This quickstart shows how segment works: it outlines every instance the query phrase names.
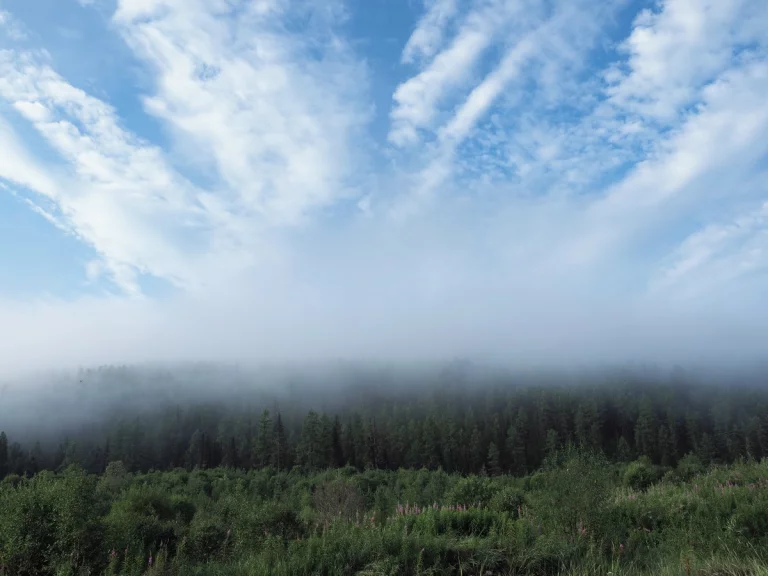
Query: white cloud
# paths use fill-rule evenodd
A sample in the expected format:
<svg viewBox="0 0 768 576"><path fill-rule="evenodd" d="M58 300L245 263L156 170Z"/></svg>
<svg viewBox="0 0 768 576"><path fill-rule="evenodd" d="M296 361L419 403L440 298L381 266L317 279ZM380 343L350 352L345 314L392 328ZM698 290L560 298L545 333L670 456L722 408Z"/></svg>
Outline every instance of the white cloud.
<svg viewBox="0 0 768 576"><path fill-rule="evenodd" d="M403 62L410 63L422 59L430 58L435 54L442 44L446 26L450 23L459 11L458 0L426 0L425 4L426 10L410 37L403 50L402 57Z"/></svg>
<svg viewBox="0 0 768 576"><path fill-rule="evenodd" d="M629 57L625 71L615 76L608 91L613 105L664 123L674 122L683 107L696 102L699 90L729 68L737 57L737 51L746 47L765 47L766 36L764 27L768 22L768 8L764 3L747 0L668 0L661 4L658 11L645 11L636 19L633 31L623 46ZM762 32L756 24L755 20L763 23Z"/></svg>
<svg viewBox="0 0 768 576"><path fill-rule="evenodd" d="M68 164L65 185L54 188L25 177L17 166L8 166L6 172L10 180L18 181L55 201L71 231L96 248L106 259L117 283L128 292L139 293L136 272L147 272L183 284L197 281L189 267L188 257L173 237L185 228L194 228L204 221L195 202L194 189L167 166L159 149L140 141L122 128L114 110L103 102L70 85L38 58L29 53L0 52L0 96L9 101L39 132ZM38 166L35 178L41 179L45 173ZM17 142L13 147L19 151L25 148Z"/></svg>
<svg viewBox="0 0 768 576"><path fill-rule="evenodd" d="M570 104L575 95L553 84L553 78L565 86L584 69L586 56L600 30L600 24L609 18L613 9L587 2L555 4L549 14L539 16L535 10L515 22L516 26L499 44L504 53L493 68L467 93L460 87L439 86L444 89L453 88L451 96L460 102L450 108L450 114L442 114L443 124L431 130L437 141L435 148L428 150L426 166L416 179L414 185L400 201L404 206L395 206L396 214L412 214L424 209L424 204L434 197L434 193L455 171L478 161L477 155L458 159L454 151L472 135L477 125L503 97L502 111L510 118L505 122L516 125L513 134L505 134L489 143L496 154L513 140L526 137L528 132L520 129L519 123L534 112L545 121L548 116L547 107ZM437 102L429 99L415 100L421 108L394 108L392 118L401 117L393 125L390 139L395 135L396 144L401 143L400 136L417 137L416 127L427 128L427 123L419 121L438 115ZM542 164L555 161L562 142L541 142L536 155ZM509 170L511 163L520 174L532 168L522 162L518 153L508 153L499 162ZM455 63L451 63L450 49L445 49L434 61L447 57L446 68L455 72ZM506 16L494 13L492 18L495 26ZM491 43L493 35L486 31L484 38ZM527 92L531 83L535 86L532 97ZM412 123L400 122L404 113ZM402 90L418 76L397 88ZM466 63L459 60L459 69Z"/></svg>
<svg viewBox="0 0 768 576"><path fill-rule="evenodd" d="M0 52L0 95L28 120L65 160L67 185L54 188L46 179L46 170L25 160L24 147L15 136L11 148L23 158L3 157L0 175L55 199L70 230L99 250L113 279L127 292L139 294L138 274L149 273L190 289L266 256L277 247L264 245L269 229L301 222L310 212L356 194L356 177L364 167L364 157L354 136L367 118L366 107L354 105L365 91L365 71L324 23L305 37L285 32L278 13L265 10L265 3L254 3L243 13L216 3L121 1L114 20L130 45L155 74L156 93L146 98L147 109L167 123L195 152L191 162L212 161L220 183L202 190L170 167L161 149L135 137L122 123L113 107L64 81L40 55L14 51ZM324 45L321 55L314 54L318 41Z"/></svg>
<svg viewBox="0 0 768 576"><path fill-rule="evenodd" d="M25 40L27 37L27 33L24 26L7 11L0 8L0 40L4 39L4 37L14 42Z"/></svg>
<svg viewBox="0 0 768 576"><path fill-rule="evenodd" d="M356 173L364 168L356 138L368 117L368 108L363 104L366 93L366 71L326 24L298 33L283 32L279 5L251 4L242 11L214 3L164 2L165 11L157 11L158 4L123 0L115 17L124 38L156 75L156 93L145 100L148 111L168 123L180 137L196 143L196 153L210 157L227 190L227 200L233 202L239 212L260 217L271 223L295 223L309 212L355 194Z"/></svg>
<svg viewBox="0 0 768 576"><path fill-rule="evenodd" d="M768 269L768 202L764 202L756 208L735 218L733 222L712 224L694 232L684 240L668 259L672 262L657 272L651 283L651 289L655 292L666 291L678 299L685 298L710 297L745 276L762 269Z"/></svg>
<svg viewBox="0 0 768 576"><path fill-rule="evenodd" d="M463 87L470 76L473 67L486 49L493 43L496 35L502 30L511 35L516 34L519 24L512 27L513 18L522 14L525 8L524 4L491 1L483 2L468 14L460 26L456 35L447 47L437 54L425 69L398 86L393 96L394 105L390 115L392 125L389 135L389 141L398 147L419 142L419 130L431 128L438 113L438 107L452 90Z"/></svg>
<svg viewBox="0 0 768 576"><path fill-rule="evenodd" d="M753 163L768 152L768 141L763 137L768 129L768 107L763 96L768 88L768 63L759 59L729 71L704 90L698 113L689 117L679 129L659 141L649 157L638 164L600 200L591 206L584 233L578 241L569 245L568 251L579 262L598 259L608 252L619 252L625 246L621 243L640 233L648 233L656 221L666 222L692 215L724 199L738 203L738 195L754 194L755 185L747 186L753 175ZM737 174L737 181L726 184L728 174ZM720 189L721 185L729 184L734 188ZM764 190L757 184L759 193Z"/></svg>

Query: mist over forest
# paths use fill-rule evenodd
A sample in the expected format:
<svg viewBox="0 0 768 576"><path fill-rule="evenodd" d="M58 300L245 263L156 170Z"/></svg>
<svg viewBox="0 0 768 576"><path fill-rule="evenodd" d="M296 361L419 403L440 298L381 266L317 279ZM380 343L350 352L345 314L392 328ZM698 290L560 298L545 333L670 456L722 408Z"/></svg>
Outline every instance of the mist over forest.
<svg viewBox="0 0 768 576"><path fill-rule="evenodd" d="M101 367L70 372L54 372L5 381L0 391L0 429L6 433L10 449L6 469L20 475L44 468L55 470L76 462L94 473L101 473L110 461L121 460L132 470L233 466L247 468L272 463L276 418L284 435L282 466L322 467L350 465L361 468L438 468L473 474L489 467L490 452L498 451L497 468L519 473L536 469L551 451L571 444L587 446L618 460L644 455L659 464L671 465L688 453L697 452L706 462L729 462L768 453L768 372L759 367L730 370L667 368L637 365L541 370L513 369L458 360L442 364L428 363L405 365L341 362L244 366L209 363ZM323 442L321 460L306 462L306 442ZM457 450L471 446L475 457L459 456ZM266 433L270 435L269 447L256 447ZM523 450L526 456L515 461L514 450Z"/></svg>
<svg viewBox="0 0 768 576"><path fill-rule="evenodd" d="M723 386L729 389L764 385L768 380L768 368L755 364L736 369L708 366L703 368L663 367L654 364L513 369L504 365L457 360L450 362L375 363L337 360L332 362L278 363L251 365L205 362L123 365L26 373L0 380L0 421L6 431L47 436L48 431L61 430L101 421L116 411L129 415L172 407L211 404L232 408L246 404L266 407L283 402L298 410L321 409L335 410L347 407L363 394L377 393L392 400L406 401L459 388L481 394L494 387L518 388L536 386L562 387L635 383L679 385Z"/></svg>

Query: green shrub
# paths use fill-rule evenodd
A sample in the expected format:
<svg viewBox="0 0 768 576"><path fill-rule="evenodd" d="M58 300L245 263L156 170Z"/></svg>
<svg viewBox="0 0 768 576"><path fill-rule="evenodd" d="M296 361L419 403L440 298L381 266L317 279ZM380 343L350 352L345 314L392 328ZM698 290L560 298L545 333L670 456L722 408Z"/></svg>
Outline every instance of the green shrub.
<svg viewBox="0 0 768 576"><path fill-rule="evenodd" d="M652 464L649 458L644 456L635 461L628 464L623 477L623 484L627 487L637 490L644 490L661 478L660 469Z"/></svg>

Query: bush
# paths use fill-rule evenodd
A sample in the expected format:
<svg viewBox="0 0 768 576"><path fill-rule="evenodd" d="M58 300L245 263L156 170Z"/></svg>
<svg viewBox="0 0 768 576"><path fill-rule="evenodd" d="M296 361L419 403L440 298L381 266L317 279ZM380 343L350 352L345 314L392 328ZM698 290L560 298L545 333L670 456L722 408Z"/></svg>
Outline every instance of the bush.
<svg viewBox="0 0 768 576"><path fill-rule="evenodd" d="M623 482L624 486L637 490L644 490L656 481L660 479L660 469L652 464L649 458L644 456L628 465L623 476Z"/></svg>
<svg viewBox="0 0 768 576"><path fill-rule="evenodd" d="M525 493L520 489L513 487L504 487L491 498L490 506L491 510L508 513L517 516L519 508L523 506L525 502Z"/></svg>
<svg viewBox="0 0 768 576"><path fill-rule="evenodd" d="M347 481L338 480L329 482L318 487L313 494L313 505L321 522L331 521L336 519L353 520L364 512L365 506L365 500L356 487Z"/></svg>
<svg viewBox="0 0 768 576"><path fill-rule="evenodd" d="M695 476L704 472L704 466L699 457L694 454L690 453L681 458L677 466L676 471L677 477L684 481L689 481Z"/></svg>
<svg viewBox="0 0 768 576"><path fill-rule="evenodd" d="M470 476L472 477L461 478L451 490L447 493L447 500L449 504L466 505L485 505L489 503L494 494L492 481L487 478L479 476Z"/></svg>

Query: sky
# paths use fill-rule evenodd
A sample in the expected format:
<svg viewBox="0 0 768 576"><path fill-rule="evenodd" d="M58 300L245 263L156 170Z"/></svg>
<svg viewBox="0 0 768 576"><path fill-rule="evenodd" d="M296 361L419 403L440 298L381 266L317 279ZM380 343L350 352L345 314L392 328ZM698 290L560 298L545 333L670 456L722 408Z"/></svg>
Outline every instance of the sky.
<svg viewBox="0 0 768 576"><path fill-rule="evenodd" d="M752 361L768 350L768 3L761 0L254 0L0 0L0 372L115 362L324 358L492 358L503 362Z"/></svg>

